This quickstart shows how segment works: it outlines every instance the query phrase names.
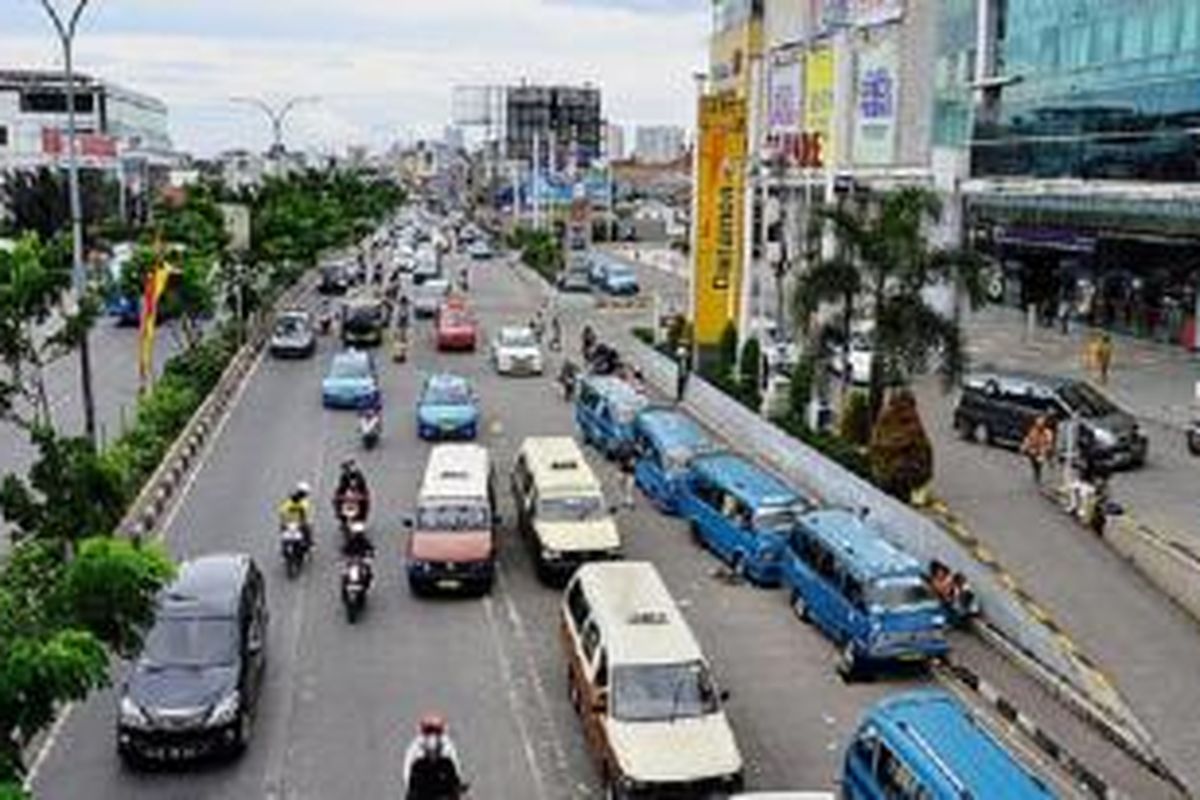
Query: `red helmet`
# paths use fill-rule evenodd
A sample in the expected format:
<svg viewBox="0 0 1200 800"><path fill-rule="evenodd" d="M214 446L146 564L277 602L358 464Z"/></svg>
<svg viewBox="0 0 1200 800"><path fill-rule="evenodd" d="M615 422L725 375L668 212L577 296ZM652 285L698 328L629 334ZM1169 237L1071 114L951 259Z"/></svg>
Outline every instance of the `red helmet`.
<svg viewBox="0 0 1200 800"><path fill-rule="evenodd" d="M421 718L419 724L419 730L422 735L433 735L444 734L447 726L445 720L440 714L434 713L426 713Z"/></svg>

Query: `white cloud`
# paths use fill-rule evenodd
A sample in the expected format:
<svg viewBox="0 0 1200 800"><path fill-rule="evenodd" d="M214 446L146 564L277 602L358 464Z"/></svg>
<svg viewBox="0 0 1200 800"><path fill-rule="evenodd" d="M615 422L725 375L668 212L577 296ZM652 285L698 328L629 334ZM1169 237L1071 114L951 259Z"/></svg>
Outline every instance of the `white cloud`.
<svg viewBox="0 0 1200 800"><path fill-rule="evenodd" d="M256 95L278 100L296 94L319 94L320 104L296 110L288 126L289 146L328 148L356 141L378 145L404 133L436 134L448 120L453 85L518 81L591 82L603 88L606 115L615 121L689 124L694 114L690 72L704 62L706 17L700 1L694 14L640 13L626 8L521 0L345 0L339 5L324 0L212 1L204 4L202 17L195 2L174 3L164 12L162 0L112 0L107 15L99 10L80 33L78 67L162 97L171 107L173 136L180 147L204 154L232 146L264 147L268 138L267 123L227 100L233 95ZM24 25L19 32L0 33L0 50L9 64L48 65L57 62L52 40Z"/></svg>

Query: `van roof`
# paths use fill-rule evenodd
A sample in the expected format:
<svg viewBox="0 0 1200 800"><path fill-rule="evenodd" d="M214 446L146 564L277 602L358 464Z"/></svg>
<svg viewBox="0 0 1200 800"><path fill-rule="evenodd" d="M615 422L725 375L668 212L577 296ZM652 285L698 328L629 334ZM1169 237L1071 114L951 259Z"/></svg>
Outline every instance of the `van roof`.
<svg viewBox="0 0 1200 800"><path fill-rule="evenodd" d="M601 485L586 460L583 453L572 437L528 437L522 445L522 451L525 455L527 465L542 496L572 492L602 493Z"/></svg>
<svg viewBox="0 0 1200 800"><path fill-rule="evenodd" d="M474 498L487 495L489 474L489 456L486 448L476 443L437 444L430 452L420 493L421 500Z"/></svg>
<svg viewBox="0 0 1200 800"><path fill-rule="evenodd" d="M692 469L710 480L719 483L739 499L753 508L803 503L811 507L812 502L771 473L746 459L731 453L721 452L697 457L692 463Z"/></svg>
<svg viewBox="0 0 1200 800"><path fill-rule="evenodd" d="M996 787L1004 787L1004 796L1009 800L1021 800L1055 797L1045 784L1022 765L956 700L944 691L928 689L908 692L890 697L877 704L868 714L868 719L889 733L889 742L924 757L933 764L942 784L954 794L936 793L937 797L986 797L994 793Z"/></svg>
<svg viewBox="0 0 1200 800"><path fill-rule="evenodd" d="M921 565L918 560L886 539L881 530L864 519L856 512L841 508L830 508L809 512L801 517L800 522L805 529L812 532L838 554L851 572L861 579L871 579L889 575L922 573Z"/></svg>
<svg viewBox="0 0 1200 800"><path fill-rule="evenodd" d="M588 375L582 380L600 394L621 404L640 408L648 404L649 400L646 396L639 392L628 382L618 377L609 375Z"/></svg>
<svg viewBox="0 0 1200 800"><path fill-rule="evenodd" d="M695 451L709 450L714 446L697 423L687 416L669 407L661 406L653 406L640 411L636 421L637 427L652 441L657 445L669 448L683 447Z"/></svg>
<svg viewBox="0 0 1200 800"><path fill-rule="evenodd" d="M581 583L590 604L592 615L601 630L610 664L641 664L689 662L703 659L700 647L654 566L647 561L590 562L578 568L576 580Z"/></svg>

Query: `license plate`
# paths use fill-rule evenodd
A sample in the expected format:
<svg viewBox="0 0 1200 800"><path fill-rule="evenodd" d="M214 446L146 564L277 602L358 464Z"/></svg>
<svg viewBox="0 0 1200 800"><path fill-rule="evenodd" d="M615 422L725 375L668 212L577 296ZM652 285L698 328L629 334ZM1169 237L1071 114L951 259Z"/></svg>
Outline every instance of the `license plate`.
<svg viewBox="0 0 1200 800"><path fill-rule="evenodd" d="M444 579L436 581L437 588L447 590L451 590L461 588L461 581L454 579Z"/></svg>

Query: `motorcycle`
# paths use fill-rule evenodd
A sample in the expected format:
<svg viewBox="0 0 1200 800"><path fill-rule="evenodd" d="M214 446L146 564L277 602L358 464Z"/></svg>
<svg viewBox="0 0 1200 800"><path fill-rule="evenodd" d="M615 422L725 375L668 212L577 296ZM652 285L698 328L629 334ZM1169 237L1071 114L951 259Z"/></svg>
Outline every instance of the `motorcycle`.
<svg viewBox="0 0 1200 800"><path fill-rule="evenodd" d="M372 580L370 559L365 556L351 556L344 561L341 577L341 594L347 620L350 624L354 623L365 607L368 590Z"/></svg>
<svg viewBox="0 0 1200 800"><path fill-rule="evenodd" d="M378 444L381 434L381 415L378 410L367 410L359 416L359 430L362 443L365 449L369 450L374 448Z"/></svg>
<svg viewBox="0 0 1200 800"><path fill-rule="evenodd" d="M1186 432L1186 441L1189 453L1194 456L1200 456L1200 418L1193 418Z"/></svg>
<svg viewBox="0 0 1200 800"><path fill-rule="evenodd" d="M284 527L281 534L281 550L285 565L286 573L289 578L294 578L299 574L308 552L308 544L304 533L299 523L295 522L288 522Z"/></svg>
<svg viewBox="0 0 1200 800"><path fill-rule="evenodd" d="M405 771L403 778L406 789L405 796L407 800L462 800L468 796L471 784L462 780L457 758L445 757L428 764L418 770L419 760L414 761Z"/></svg>

